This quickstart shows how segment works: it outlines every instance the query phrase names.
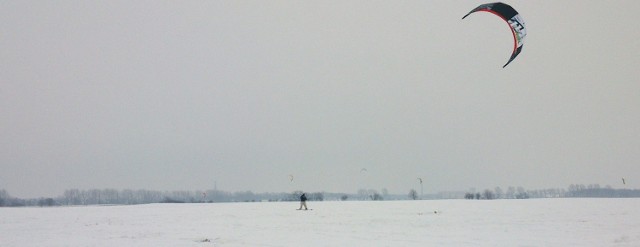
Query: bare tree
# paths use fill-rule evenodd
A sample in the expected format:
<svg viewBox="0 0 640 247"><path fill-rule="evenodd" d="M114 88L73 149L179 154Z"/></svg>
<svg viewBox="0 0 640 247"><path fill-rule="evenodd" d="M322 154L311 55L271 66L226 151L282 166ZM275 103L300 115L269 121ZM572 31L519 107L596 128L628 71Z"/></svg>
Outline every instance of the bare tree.
<svg viewBox="0 0 640 247"><path fill-rule="evenodd" d="M9 196L8 192L5 191L7 190L2 189L1 191L0 189L0 207L5 206L6 202L7 200L8 202Z"/></svg>
<svg viewBox="0 0 640 247"><path fill-rule="evenodd" d="M81 203L80 196L80 191L77 189L69 189L71 190L66 190L63 195L64 200L64 204L69 205L77 205Z"/></svg>
<svg viewBox="0 0 640 247"><path fill-rule="evenodd" d="M483 192L483 198L487 200L491 200L495 199L495 195L494 194L491 190L487 189Z"/></svg>
<svg viewBox="0 0 640 247"><path fill-rule="evenodd" d="M507 190L506 195L505 195L507 199L514 199L515 197L516 191L515 187L511 186L509 186Z"/></svg>
<svg viewBox="0 0 640 247"><path fill-rule="evenodd" d="M323 193L317 192L315 193L311 193L309 199L312 201L322 201L324 200L324 196Z"/></svg>
<svg viewBox="0 0 640 247"><path fill-rule="evenodd" d="M365 189L359 189L357 193L359 198L362 200L367 200L369 197L369 192Z"/></svg>
<svg viewBox="0 0 640 247"><path fill-rule="evenodd" d="M415 189L411 189L408 195L410 199L415 200L418 198L418 194L416 190Z"/></svg>
<svg viewBox="0 0 640 247"><path fill-rule="evenodd" d="M55 205L56 203L54 199L52 198L42 198L38 200L38 206L42 207L46 206L50 207Z"/></svg>
<svg viewBox="0 0 640 247"><path fill-rule="evenodd" d="M474 199L474 194L472 193L467 192L467 194L466 192L464 198L470 200Z"/></svg>
<svg viewBox="0 0 640 247"><path fill-rule="evenodd" d="M517 188L517 192L518 191L516 195L515 194L516 198L517 199L528 199L529 197L528 193L526 192L524 188L520 186L520 187Z"/></svg>
<svg viewBox="0 0 640 247"><path fill-rule="evenodd" d="M376 201L381 201L383 200L383 196L376 192L374 192L371 196L371 200Z"/></svg>
<svg viewBox="0 0 640 247"><path fill-rule="evenodd" d="M504 192L503 191L499 186L494 189L495 191L495 199L502 199L503 197Z"/></svg>

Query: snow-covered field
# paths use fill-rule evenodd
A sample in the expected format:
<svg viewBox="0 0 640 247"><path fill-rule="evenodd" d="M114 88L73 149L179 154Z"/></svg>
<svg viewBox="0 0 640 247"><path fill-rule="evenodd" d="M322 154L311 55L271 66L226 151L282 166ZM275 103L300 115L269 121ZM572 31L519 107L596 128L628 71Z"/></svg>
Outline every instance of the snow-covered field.
<svg viewBox="0 0 640 247"><path fill-rule="evenodd" d="M495 200L489 201L455 200L400 201L360 202L356 201L338 202L309 202L310 211L297 211L298 202L227 203L199 204L158 204L123 206L102 206L35 208L0 208L0 246L587 246L640 246L640 199L530 199L526 200Z"/></svg>

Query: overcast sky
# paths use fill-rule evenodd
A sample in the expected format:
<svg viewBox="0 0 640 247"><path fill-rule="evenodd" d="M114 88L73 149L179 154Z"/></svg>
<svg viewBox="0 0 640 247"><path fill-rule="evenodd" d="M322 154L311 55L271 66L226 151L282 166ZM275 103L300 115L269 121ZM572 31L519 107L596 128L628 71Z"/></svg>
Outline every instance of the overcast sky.
<svg viewBox="0 0 640 247"><path fill-rule="evenodd" d="M355 193L359 188L385 189L394 194L420 188L417 178L424 178L424 193L515 186L537 189L568 186L573 183L610 185L617 188L640 188L640 23L637 18L640 1L509 1L525 20L528 30L522 53L504 70L514 42L507 25L498 17L480 11L461 21L461 17L484 1L124 1L0 1L0 188L17 197L56 196L71 188L94 189L206 190L215 188L228 191L283 192L298 190Z"/></svg>

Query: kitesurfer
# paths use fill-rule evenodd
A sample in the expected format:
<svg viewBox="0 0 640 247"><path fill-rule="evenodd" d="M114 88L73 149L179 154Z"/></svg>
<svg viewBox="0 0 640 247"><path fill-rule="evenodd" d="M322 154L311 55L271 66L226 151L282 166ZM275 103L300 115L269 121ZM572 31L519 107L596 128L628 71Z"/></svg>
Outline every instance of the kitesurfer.
<svg viewBox="0 0 640 247"><path fill-rule="evenodd" d="M303 206L304 208L304 210L308 210L306 203L307 199L307 198L305 194L306 193L302 193L302 195L300 197L300 208L297 210L302 210Z"/></svg>

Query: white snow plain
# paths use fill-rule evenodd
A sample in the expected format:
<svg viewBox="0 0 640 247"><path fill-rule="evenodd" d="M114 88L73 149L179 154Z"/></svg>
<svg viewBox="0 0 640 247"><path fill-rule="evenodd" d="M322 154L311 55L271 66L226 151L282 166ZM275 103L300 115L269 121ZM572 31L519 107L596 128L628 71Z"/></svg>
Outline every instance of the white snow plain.
<svg viewBox="0 0 640 247"><path fill-rule="evenodd" d="M640 198L628 199L539 199L517 200L434 200L412 201L341 201L309 202L310 211L298 211L299 202L219 203L195 204L156 204L121 206L90 206L35 208L0 208L0 246L561 246L640 246Z"/></svg>

